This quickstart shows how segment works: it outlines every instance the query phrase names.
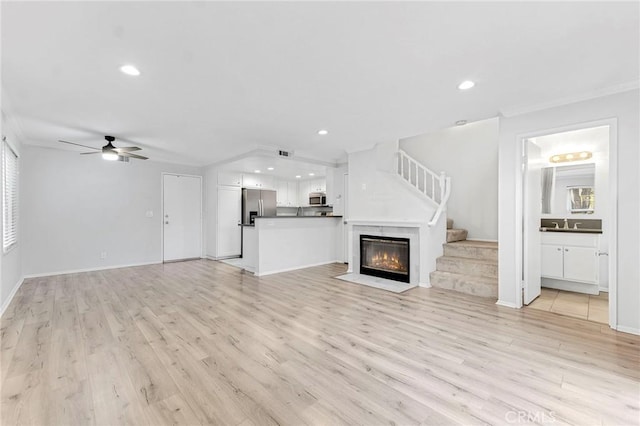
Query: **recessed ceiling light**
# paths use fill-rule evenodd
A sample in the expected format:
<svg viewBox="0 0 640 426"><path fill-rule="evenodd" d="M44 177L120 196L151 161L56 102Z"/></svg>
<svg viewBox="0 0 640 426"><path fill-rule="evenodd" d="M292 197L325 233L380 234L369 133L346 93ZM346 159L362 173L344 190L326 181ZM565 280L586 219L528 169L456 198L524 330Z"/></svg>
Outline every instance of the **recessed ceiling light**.
<svg viewBox="0 0 640 426"><path fill-rule="evenodd" d="M459 120L455 122L455 125L458 126L462 126L466 124L467 124L467 120Z"/></svg>
<svg viewBox="0 0 640 426"><path fill-rule="evenodd" d="M474 87L475 83L472 81L468 80L459 84L458 87L461 90L467 90L473 87Z"/></svg>
<svg viewBox="0 0 640 426"><path fill-rule="evenodd" d="M135 76L139 76L140 74L140 72L135 66L131 65L125 65L121 67L120 68L121 72L122 72L128 75Z"/></svg>
<svg viewBox="0 0 640 426"><path fill-rule="evenodd" d="M254 173L261 173L261 170L256 169L255 171L254 169Z"/></svg>
<svg viewBox="0 0 640 426"><path fill-rule="evenodd" d="M301 175L296 175L295 178L300 179L301 177Z"/></svg>
<svg viewBox="0 0 640 426"><path fill-rule="evenodd" d="M272 171L274 170L274 167L268 167L267 170Z"/></svg>
<svg viewBox="0 0 640 426"><path fill-rule="evenodd" d="M318 134L321 135L327 135L329 133L328 130L322 129L318 131Z"/></svg>
<svg viewBox="0 0 640 426"><path fill-rule="evenodd" d="M309 176L313 176L316 174L312 173L308 173Z"/></svg>

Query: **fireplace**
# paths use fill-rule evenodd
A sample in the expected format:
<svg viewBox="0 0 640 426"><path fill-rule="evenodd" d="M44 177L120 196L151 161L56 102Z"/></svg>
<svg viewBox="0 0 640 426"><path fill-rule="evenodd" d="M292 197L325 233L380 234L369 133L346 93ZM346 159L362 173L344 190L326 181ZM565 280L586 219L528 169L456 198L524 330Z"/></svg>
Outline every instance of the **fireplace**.
<svg viewBox="0 0 640 426"><path fill-rule="evenodd" d="M410 281L410 261L409 238L398 238L367 235L360 235L360 274L368 275L409 283Z"/></svg>

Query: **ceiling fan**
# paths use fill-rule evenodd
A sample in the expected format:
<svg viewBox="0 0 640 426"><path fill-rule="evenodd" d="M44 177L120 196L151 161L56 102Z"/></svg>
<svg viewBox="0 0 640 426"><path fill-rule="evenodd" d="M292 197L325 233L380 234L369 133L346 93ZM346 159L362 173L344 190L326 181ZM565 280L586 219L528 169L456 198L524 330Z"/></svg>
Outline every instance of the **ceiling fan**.
<svg viewBox="0 0 640 426"><path fill-rule="evenodd" d="M128 162L130 158L133 158L142 160L146 160L149 158L131 152L141 150L141 148L135 146L127 147L116 147L111 143L115 141L115 137L111 136L104 136L107 144L101 148L96 148L72 142L61 140L59 142L83 147L95 150L95 152L84 152L80 155L95 154L101 153L103 158L103 159L113 161L121 161Z"/></svg>

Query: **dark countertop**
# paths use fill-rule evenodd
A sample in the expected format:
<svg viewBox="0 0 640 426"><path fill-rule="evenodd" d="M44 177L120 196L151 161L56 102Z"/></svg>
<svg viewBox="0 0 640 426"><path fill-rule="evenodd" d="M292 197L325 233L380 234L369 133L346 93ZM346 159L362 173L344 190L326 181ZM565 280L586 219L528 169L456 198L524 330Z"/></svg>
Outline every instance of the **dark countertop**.
<svg viewBox="0 0 640 426"><path fill-rule="evenodd" d="M582 228L575 229L553 228L545 227L541 227L538 229L542 232L556 232L571 233L575 233L602 234L602 230L600 229L580 229Z"/></svg>
<svg viewBox="0 0 640 426"><path fill-rule="evenodd" d="M255 217L255 219L298 219L317 218L341 218L343 217L339 215L327 216L291 216L281 215L279 216L265 216Z"/></svg>
<svg viewBox="0 0 640 426"><path fill-rule="evenodd" d="M326 216L286 216L283 215L279 216L265 216L255 217L254 220L257 219L305 219L312 218L316 219L321 218L340 218L344 217L340 215ZM248 227L255 227L255 225L253 224L240 224L237 226Z"/></svg>

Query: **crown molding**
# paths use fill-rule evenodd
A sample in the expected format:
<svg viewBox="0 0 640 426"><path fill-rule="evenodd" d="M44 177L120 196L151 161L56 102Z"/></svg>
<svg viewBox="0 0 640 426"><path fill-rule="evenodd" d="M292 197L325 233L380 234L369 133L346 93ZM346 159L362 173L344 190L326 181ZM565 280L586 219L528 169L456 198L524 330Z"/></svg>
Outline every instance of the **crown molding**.
<svg viewBox="0 0 640 426"><path fill-rule="evenodd" d="M611 95L639 89L640 87L640 80L635 80L599 89L593 90L589 92L578 95L561 98L546 102L535 104L516 106L500 109L500 112L503 117L507 118L566 105L598 98Z"/></svg>

